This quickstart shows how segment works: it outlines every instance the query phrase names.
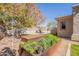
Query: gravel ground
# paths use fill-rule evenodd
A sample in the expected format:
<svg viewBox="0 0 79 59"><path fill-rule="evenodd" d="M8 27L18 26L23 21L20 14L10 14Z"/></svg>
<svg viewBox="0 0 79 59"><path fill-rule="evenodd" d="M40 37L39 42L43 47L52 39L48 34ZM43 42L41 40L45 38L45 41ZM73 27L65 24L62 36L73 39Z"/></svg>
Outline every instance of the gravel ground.
<svg viewBox="0 0 79 59"><path fill-rule="evenodd" d="M1 40L0 41L0 53L1 51L1 50L5 48L5 47L9 47L11 50L15 50L17 56L18 54L19 47L20 39L17 39L13 37L5 37Z"/></svg>

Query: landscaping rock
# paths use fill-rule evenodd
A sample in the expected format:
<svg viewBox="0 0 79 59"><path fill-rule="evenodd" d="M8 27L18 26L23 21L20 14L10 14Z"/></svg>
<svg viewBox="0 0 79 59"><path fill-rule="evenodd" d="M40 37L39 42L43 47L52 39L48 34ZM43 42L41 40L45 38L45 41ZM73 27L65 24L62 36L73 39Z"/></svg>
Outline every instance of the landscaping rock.
<svg viewBox="0 0 79 59"><path fill-rule="evenodd" d="M5 47L0 53L0 56L15 56L16 55L14 51L12 51L9 47Z"/></svg>
<svg viewBox="0 0 79 59"><path fill-rule="evenodd" d="M19 54L18 49L19 51L19 47L20 39L16 39L15 37L5 37L1 40L0 41L0 52L6 47L10 48L11 50L15 50L15 53L17 57Z"/></svg>

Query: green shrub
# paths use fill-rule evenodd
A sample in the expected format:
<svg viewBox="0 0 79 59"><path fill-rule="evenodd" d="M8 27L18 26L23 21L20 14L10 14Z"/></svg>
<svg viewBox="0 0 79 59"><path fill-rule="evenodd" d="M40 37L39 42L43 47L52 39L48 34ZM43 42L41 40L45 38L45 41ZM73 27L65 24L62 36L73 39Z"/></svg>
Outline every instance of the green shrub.
<svg viewBox="0 0 79 59"><path fill-rule="evenodd" d="M34 52L39 50L39 48L34 48L39 46L41 51L43 51L50 47L54 44L58 42L59 40L59 38L53 35L49 34L45 35L40 41L31 41L31 40L27 42L22 42L21 44L21 48L23 48L24 49L32 55L37 52ZM42 48L41 49L41 47L42 47Z"/></svg>
<svg viewBox="0 0 79 59"><path fill-rule="evenodd" d="M48 35L45 35L43 39L38 42L44 47L42 48L46 49L48 48L59 41L59 38L51 34L46 34Z"/></svg>
<svg viewBox="0 0 79 59"><path fill-rule="evenodd" d="M26 42L21 42L20 46L21 44L21 48L25 49L25 50L31 54L33 54L34 50L35 52L34 48L37 44L38 46L38 42L30 41Z"/></svg>
<svg viewBox="0 0 79 59"><path fill-rule="evenodd" d="M49 41L45 39L43 39L39 41L39 44L45 49L49 48L50 44L49 43L50 39Z"/></svg>
<svg viewBox="0 0 79 59"><path fill-rule="evenodd" d="M48 39L52 41L52 43L56 43L60 40L59 39L58 37L51 34L47 34L46 36L45 34L45 39Z"/></svg>

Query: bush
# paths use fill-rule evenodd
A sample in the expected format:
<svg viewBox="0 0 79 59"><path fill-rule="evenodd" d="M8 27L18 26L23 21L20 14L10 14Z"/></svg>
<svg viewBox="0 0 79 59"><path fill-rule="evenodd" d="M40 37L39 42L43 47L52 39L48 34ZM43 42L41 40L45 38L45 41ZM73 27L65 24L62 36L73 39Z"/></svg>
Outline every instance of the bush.
<svg viewBox="0 0 79 59"><path fill-rule="evenodd" d="M56 43L60 40L59 39L58 37L51 34L47 34L46 36L45 34L45 39L48 39L52 41L52 43Z"/></svg>
<svg viewBox="0 0 79 59"><path fill-rule="evenodd" d="M58 42L59 40L59 38L50 34L45 35L40 41L34 41L30 40L27 42L21 42L21 48L23 48L24 49L32 55L41 55L42 52L50 47L54 44Z"/></svg>
<svg viewBox="0 0 79 59"><path fill-rule="evenodd" d="M27 42L21 42L21 48L25 49L28 53L33 54L34 50L35 52L34 48L38 43L33 41L29 41Z"/></svg>
<svg viewBox="0 0 79 59"><path fill-rule="evenodd" d="M40 45L42 45L44 49L47 49L48 48L59 41L59 38L51 34L46 34L48 35L45 35L43 39L39 41Z"/></svg>

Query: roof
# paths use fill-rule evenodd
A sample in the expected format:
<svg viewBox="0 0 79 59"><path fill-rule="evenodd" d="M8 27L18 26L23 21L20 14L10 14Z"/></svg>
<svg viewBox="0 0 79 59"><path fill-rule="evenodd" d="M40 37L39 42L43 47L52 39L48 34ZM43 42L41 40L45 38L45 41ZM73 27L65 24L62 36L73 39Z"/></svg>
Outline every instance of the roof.
<svg viewBox="0 0 79 59"><path fill-rule="evenodd" d="M67 15L69 16L60 16L55 18L56 20L60 20L65 18L69 18L73 16L71 15Z"/></svg>
<svg viewBox="0 0 79 59"><path fill-rule="evenodd" d="M72 7L74 7L79 6L79 2L78 4L73 4Z"/></svg>

